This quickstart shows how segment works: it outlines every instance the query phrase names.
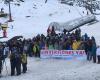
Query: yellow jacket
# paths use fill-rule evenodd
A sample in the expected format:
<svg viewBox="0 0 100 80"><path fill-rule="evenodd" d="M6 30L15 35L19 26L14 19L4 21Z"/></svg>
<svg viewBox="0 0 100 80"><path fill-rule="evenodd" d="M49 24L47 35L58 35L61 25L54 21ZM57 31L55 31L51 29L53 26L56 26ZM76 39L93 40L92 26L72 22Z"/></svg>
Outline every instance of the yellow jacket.
<svg viewBox="0 0 100 80"><path fill-rule="evenodd" d="M72 45L73 50L78 50L79 47L81 42L79 41L74 41Z"/></svg>
<svg viewBox="0 0 100 80"><path fill-rule="evenodd" d="M21 56L22 63L27 63L27 56L24 52Z"/></svg>

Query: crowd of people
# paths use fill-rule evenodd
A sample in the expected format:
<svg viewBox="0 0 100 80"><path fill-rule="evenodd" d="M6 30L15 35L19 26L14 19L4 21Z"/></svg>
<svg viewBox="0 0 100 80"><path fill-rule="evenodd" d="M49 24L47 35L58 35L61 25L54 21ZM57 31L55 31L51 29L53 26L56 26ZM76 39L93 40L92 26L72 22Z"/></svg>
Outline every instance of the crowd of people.
<svg viewBox="0 0 100 80"><path fill-rule="evenodd" d="M48 28L47 31L47 36L43 35L44 34L38 35L36 36L31 39L17 39L15 38L9 41L5 44L0 43L0 75L2 71L3 60L7 57L11 58L10 59L11 71L11 76L15 75L15 73L17 73L17 75L20 75L22 71L24 73L26 73L27 69L27 56L31 57L35 56L33 57L39 57L40 59L40 51L44 49L49 50L85 50L87 56L87 60L90 61L93 59L93 61L95 64L97 59L96 58L97 56L96 51L98 54L98 63L100 63L100 58L99 53L100 55L99 51L100 53L100 49L99 45L97 49L97 47L95 39L92 35L92 37L90 37L86 34L82 36L81 33L81 29L79 29L79 28L72 32L67 32L67 31L65 28L62 33L56 33L54 27L51 28L53 29ZM23 70L21 71L21 65ZM16 72L15 71L16 68Z"/></svg>

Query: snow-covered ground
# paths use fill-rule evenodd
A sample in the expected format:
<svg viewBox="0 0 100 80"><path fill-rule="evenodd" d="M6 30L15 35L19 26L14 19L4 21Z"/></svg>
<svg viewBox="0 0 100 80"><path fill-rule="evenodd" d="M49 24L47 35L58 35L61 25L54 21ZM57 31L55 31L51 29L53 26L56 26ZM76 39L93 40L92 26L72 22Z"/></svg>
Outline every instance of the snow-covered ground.
<svg viewBox="0 0 100 80"><path fill-rule="evenodd" d="M28 70L26 74L22 74L19 76L10 76L10 66L9 59L6 60L7 64L8 75L5 67L4 65L3 74L2 72L3 77L1 78L0 79L1 80L100 80L100 65L95 63L95 64L91 62L89 62L85 60L80 60L82 61L76 60L61 60L51 59L47 60L49 59L44 60L46 59L42 60L44 59L39 59L32 57L33 58L28 58Z"/></svg>

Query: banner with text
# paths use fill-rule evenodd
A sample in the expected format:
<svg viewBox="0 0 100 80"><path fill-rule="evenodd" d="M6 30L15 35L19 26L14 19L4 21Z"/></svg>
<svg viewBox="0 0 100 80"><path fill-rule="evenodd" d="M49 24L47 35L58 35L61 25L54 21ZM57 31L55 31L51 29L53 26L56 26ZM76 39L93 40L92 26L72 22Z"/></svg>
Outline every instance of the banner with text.
<svg viewBox="0 0 100 80"><path fill-rule="evenodd" d="M84 50L41 50L40 55L40 56L42 59L55 58L69 59L86 59L86 54Z"/></svg>

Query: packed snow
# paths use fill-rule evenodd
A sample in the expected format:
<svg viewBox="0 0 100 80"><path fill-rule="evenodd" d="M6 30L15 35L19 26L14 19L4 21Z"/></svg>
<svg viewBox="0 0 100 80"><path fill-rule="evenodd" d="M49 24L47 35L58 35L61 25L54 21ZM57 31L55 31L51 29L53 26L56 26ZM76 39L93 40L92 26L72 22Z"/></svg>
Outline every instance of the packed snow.
<svg viewBox="0 0 100 80"><path fill-rule="evenodd" d="M100 65L95 63L95 65L93 62L89 62L85 60L80 60L82 61L76 60L66 60L50 59L40 59L32 57L33 58L28 58L28 69L27 73L23 74L22 74L19 76L10 76L10 66L9 59L6 60L6 65L5 67L5 64L4 67L2 75L3 73L3 77L1 78L0 79L1 80L30 80L28 79L33 80L100 80ZM6 71L6 67L7 66L7 69ZM8 70L8 74L7 72Z"/></svg>
<svg viewBox="0 0 100 80"><path fill-rule="evenodd" d="M86 16L86 11L84 8L75 6L70 6L63 4L59 3L58 0L48 0L48 1L45 5L45 0L25 0L25 2L21 3L20 2L20 6L14 5L16 3L11 3L11 7L13 22L8 23L8 27L9 27L7 31L8 35L8 38L0 39L0 41L5 41L17 35L22 35L26 38L31 38L36 35L39 34L46 34L46 31L48 27L51 22L65 22L84 16ZM10 64L9 59L6 59L6 65L4 65L4 68L2 74L3 76L0 80L39 80L100 80L100 65L95 63L84 60L78 61L80 60L67 60L49 59L39 59L32 57L33 58L28 58L28 70L26 74L22 74L19 76L10 76ZM100 44L100 37L99 33L100 29L100 22L90 25L88 25L88 24L81 27L82 31L82 36L85 32L86 33L90 36L94 36L96 39L97 44ZM4 11L8 13L8 5L3 4L5 3L0 2L0 8L4 7ZM7 21L9 19L1 18L0 19L0 23L3 23ZM96 15L97 19L100 20L100 19L99 15ZM2 31L0 31L0 36L2 36ZM84 15L83 13L84 10ZM70 13L69 11L70 9Z"/></svg>

